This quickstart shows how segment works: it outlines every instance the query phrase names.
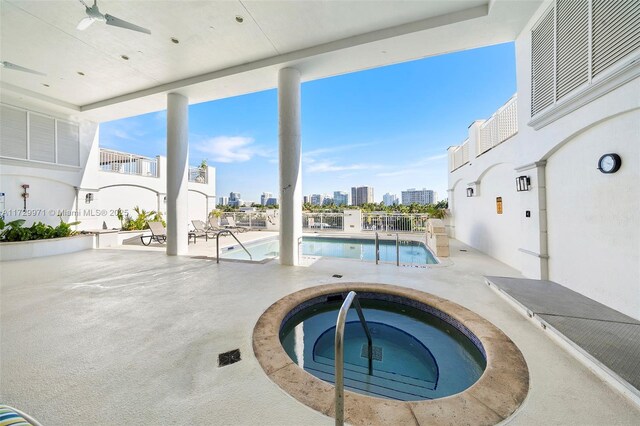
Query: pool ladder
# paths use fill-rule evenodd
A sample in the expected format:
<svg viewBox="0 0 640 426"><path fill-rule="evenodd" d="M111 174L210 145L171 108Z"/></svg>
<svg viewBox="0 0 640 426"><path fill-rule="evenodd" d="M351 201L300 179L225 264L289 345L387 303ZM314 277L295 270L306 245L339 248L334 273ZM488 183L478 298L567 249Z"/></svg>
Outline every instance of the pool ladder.
<svg viewBox="0 0 640 426"><path fill-rule="evenodd" d="M344 301L339 311L336 325L335 340L335 426L340 426L344 425L344 332L347 313L352 304L356 309L360 321L363 326L367 338L368 374L372 376L373 370L373 351L372 338L365 320L356 292L350 291Z"/></svg>
<svg viewBox="0 0 640 426"><path fill-rule="evenodd" d="M233 233L231 230L220 230L216 232L216 261L218 264L220 259L219 250L219 238L221 234L227 234L227 233L233 237L249 256L250 260L252 260L252 256L248 250L246 248Z"/></svg>
<svg viewBox="0 0 640 426"><path fill-rule="evenodd" d="M377 231L375 234L375 259L376 265L379 264L380 257L379 240L379 235ZM396 265L400 267L399 256L400 249L399 235L400 234L396 233Z"/></svg>

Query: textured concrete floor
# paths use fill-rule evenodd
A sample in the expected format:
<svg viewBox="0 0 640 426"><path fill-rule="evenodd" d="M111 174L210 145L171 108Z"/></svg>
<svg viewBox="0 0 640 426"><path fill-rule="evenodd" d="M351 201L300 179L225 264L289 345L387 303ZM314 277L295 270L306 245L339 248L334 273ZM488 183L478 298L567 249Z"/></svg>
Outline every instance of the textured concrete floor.
<svg viewBox="0 0 640 426"><path fill-rule="evenodd" d="M403 268L346 260L321 259L308 267L283 267L274 262L255 264L210 261L185 257L166 257L161 251L124 249L83 251L72 255L0 263L1 326L0 400L30 413L47 425L169 424L182 425L333 425L333 421L289 397L268 379L251 353L252 328L263 311L278 298L302 288L336 281L363 281L404 285L445 297L483 315L510 336L523 352L530 370L531 388L527 400L508 424L519 425L640 425L640 411L566 353L484 284L483 275L518 276L512 269L453 241L450 265L427 268ZM243 361L223 368L217 368L217 353L240 348ZM344 275L341 280L331 277L336 273Z"/></svg>

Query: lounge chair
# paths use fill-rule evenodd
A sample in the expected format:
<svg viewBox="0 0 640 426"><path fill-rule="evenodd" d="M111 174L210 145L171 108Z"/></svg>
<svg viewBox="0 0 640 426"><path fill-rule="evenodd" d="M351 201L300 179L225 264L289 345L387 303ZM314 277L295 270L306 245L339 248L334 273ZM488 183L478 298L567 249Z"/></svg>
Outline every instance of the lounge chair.
<svg viewBox="0 0 640 426"><path fill-rule="evenodd" d="M144 235L140 236L142 244L146 246L150 245L152 241L155 241L162 244L166 242L166 235L167 233L165 228L161 222L147 222L150 232L151 230L151 235ZM145 239L149 239L146 241L145 243Z"/></svg>
<svg viewBox="0 0 640 426"><path fill-rule="evenodd" d="M218 219L215 217L211 216L208 220L208 228L206 228L210 231L219 231L223 229L218 223Z"/></svg>
<svg viewBox="0 0 640 426"><path fill-rule="evenodd" d="M192 220L192 223L195 230L195 236L200 237L205 236L205 240L208 241L209 236L213 237L215 235L214 233L203 221L199 220ZM195 242L195 237L194 240Z"/></svg>
<svg viewBox="0 0 640 426"><path fill-rule="evenodd" d="M224 225L224 228L227 229L235 230L239 232L245 232L249 230L249 228L247 227L237 225L234 218L232 216L228 216L226 217L227 225Z"/></svg>

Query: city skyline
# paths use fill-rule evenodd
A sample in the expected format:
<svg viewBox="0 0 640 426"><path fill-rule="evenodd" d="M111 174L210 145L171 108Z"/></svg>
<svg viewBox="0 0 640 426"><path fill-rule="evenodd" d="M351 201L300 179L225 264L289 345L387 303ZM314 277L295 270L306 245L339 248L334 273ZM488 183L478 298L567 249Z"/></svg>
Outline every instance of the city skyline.
<svg viewBox="0 0 640 426"><path fill-rule="evenodd" d="M369 185L375 188L374 201L380 203L384 193L398 193L410 187L427 185L439 194L447 194L447 147L461 143L467 136L468 123L488 117L516 92L514 44L506 43L498 45L437 56L303 83L301 88L302 118L302 194L322 193L329 188L350 192L351 185ZM264 91L189 106L189 163L197 167L203 159L216 168L217 196L226 196L232 191L241 192L245 199L259 203L261 192L266 190L278 197L278 136L277 90ZM153 157L166 154L166 111L143 115L101 124L100 143L102 147ZM264 185L264 189L256 188L256 181Z"/></svg>

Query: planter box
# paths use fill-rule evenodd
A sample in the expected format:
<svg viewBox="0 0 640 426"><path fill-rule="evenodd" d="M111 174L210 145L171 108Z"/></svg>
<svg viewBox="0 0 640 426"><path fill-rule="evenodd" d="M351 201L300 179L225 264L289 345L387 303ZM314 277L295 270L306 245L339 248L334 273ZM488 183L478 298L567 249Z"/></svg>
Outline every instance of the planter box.
<svg viewBox="0 0 640 426"><path fill-rule="evenodd" d="M15 242L6 242L0 243L0 261L5 261L26 259L40 257L70 253L94 248L95 235L79 235L71 237Z"/></svg>

